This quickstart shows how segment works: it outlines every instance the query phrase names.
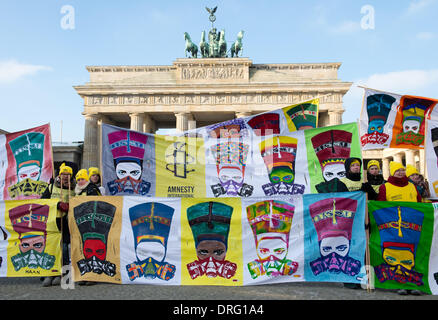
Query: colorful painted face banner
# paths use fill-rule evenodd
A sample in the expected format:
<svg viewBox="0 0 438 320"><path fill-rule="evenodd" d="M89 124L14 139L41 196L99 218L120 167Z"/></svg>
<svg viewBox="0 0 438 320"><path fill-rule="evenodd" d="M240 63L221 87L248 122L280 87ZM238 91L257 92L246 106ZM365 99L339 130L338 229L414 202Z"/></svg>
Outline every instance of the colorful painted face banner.
<svg viewBox="0 0 438 320"><path fill-rule="evenodd" d="M434 120L430 119L432 120L427 120L427 124L426 131L427 129L426 138L425 154L426 160L427 170L429 185L429 189L431 194L431 198L438 198L438 120Z"/></svg>
<svg viewBox="0 0 438 320"><path fill-rule="evenodd" d="M418 290L431 294L438 294L438 257L436 253L437 239L435 222L438 215L437 207L432 203L386 202L369 201L369 208L371 232L370 245L370 256L371 264L374 268L374 284L375 288Z"/></svg>
<svg viewBox="0 0 438 320"><path fill-rule="evenodd" d="M49 124L18 132L2 135L0 135L0 157L5 165L0 167L0 200L12 200L39 199L46 189L53 174L53 168L52 149Z"/></svg>
<svg viewBox="0 0 438 320"><path fill-rule="evenodd" d="M165 136L142 133L102 124L103 184L110 195L125 195L190 198L216 197L214 198L235 197L246 198L250 197L281 196L315 193L318 185L322 186L334 178L339 179L345 175L344 162L349 157L361 157L357 123L346 124L322 128L301 130L291 132L274 128L261 130L252 133L249 124L244 119L238 118L228 122L210 126L198 132L198 136ZM337 191L327 187L321 187L318 192L332 192ZM277 122L266 122L271 126Z"/></svg>
<svg viewBox="0 0 438 320"><path fill-rule="evenodd" d="M57 200L40 200L12 200L0 202L0 277L31 277L36 276L40 277L61 275L61 233L56 223L57 207Z"/></svg>
<svg viewBox="0 0 438 320"><path fill-rule="evenodd" d="M434 110L438 100L428 98L409 95L400 95L368 89L365 89L362 112L360 119L360 137L363 150L388 148L397 148L420 149L424 148L425 132L425 120L438 116L438 110Z"/></svg>
<svg viewBox="0 0 438 320"><path fill-rule="evenodd" d="M70 201L69 223L72 239L71 247L75 281L98 281L129 284L182 285L211 285L238 286L255 284L300 281L334 281L360 283L366 281L364 270L365 239L364 230L365 196L360 192L331 194L297 195L286 197L242 198L231 197L221 198L154 198L101 196L97 197L75 197Z"/></svg>

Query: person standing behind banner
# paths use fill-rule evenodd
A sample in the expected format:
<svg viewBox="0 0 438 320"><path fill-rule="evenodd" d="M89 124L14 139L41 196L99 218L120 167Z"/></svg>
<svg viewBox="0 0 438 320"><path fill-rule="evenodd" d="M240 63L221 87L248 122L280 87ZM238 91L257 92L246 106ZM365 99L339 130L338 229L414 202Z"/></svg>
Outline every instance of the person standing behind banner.
<svg viewBox="0 0 438 320"><path fill-rule="evenodd" d="M100 196L101 194L98 187L92 182L89 181L89 179L88 174L86 169L82 169L80 170L79 170L75 177L76 179L76 186L74 191L77 196Z"/></svg>
<svg viewBox="0 0 438 320"><path fill-rule="evenodd" d="M375 160L370 160L367 165L367 180L366 184L368 184L373 188L376 193L376 195L378 195L380 186L384 183L386 182L383 176L380 172L380 165L379 161ZM369 199L372 200L377 200L375 199Z"/></svg>
<svg viewBox="0 0 438 320"><path fill-rule="evenodd" d="M424 179L424 178L418 171L415 167L411 165L407 165L406 168L406 176L408 177L409 181L415 185L423 200L423 202L430 201L426 199L431 196L428 184Z"/></svg>
<svg viewBox="0 0 438 320"><path fill-rule="evenodd" d="M388 179L388 181L380 186L377 201L399 201L418 202L422 202L421 196L414 184L410 182L406 174L406 170L404 166L400 163L392 161L390 163L390 176Z"/></svg>
<svg viewBox="0 0 438 320"><path fill-rule="evenodd" d="M363 183L361 175L361 170L362 162L360 158L351 157L351 158L346 159L345 164L346 176L339 180L345 185L349 192L357 191L361 191L366 192L368 196L368 200L377 200L377 194L374 190L369 184Z"/></svg>
<svg viewBox="0 0 438 320"><path fill-rule="evenodd" d="M89 180L97 186L101 194L101 195L105 195L105 189L101 184L102 181L100 171L97 167L90 167L88 170Z"/></svg>
<svg viewBox="0 0 438 320"><path fill-rule="evenodd" d="M64 162L60 167L58 176L54 180L52 179L51 183L42 195L41 199L59 199L57 206L57 216L56 221L58 229L62 231L62 262L63 266L70 264L69 253L70 235L67 216L69 208L69 198L75 196L74 190L75 184L72 178L73 172L72 167L66 166ZM52 285L59 285L61 278L59 275L54 277L46 277L42 278L44 287L48 287Z"/></svg>

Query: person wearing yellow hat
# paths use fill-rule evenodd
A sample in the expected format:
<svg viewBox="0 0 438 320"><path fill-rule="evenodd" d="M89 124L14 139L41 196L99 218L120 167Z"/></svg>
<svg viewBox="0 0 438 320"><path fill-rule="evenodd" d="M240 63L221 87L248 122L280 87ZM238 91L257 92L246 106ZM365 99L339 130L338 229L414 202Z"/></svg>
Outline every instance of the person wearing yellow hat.
<svg viewBox="0 0 438 320"><path fill-rule="evenodd" d="M370 160L367 164L367 180L366 184L368 184L373 188L376 193L377 194L378 194L380 186L381 185L386 182L381 172L380 164L378 160Z"/></svg>
<svg viewBox="0 0 438 320"><path fill-rule="evenodd" d="M68 220L67 216L69 209L69 198L75 196L74 187L75 189L75 182L73 178L73 169L64 163L63 162L59 168L58 174L55 179L52 179L50 184L41 197L43 199L59 199L57 206L57 216L56 221L58 229L62 231L62 260L63 265L67 265L70 263L68 247L70 243L70 235L68 225ZM61 281L61 277L57 276L55 277L46 277L42 278L44 288L45 287L55 285L59 285Z"/></svg>
<svg viewBox="0 0 438 320"><path fill-rule="evenodd" d="M97 186L93 183L89 181L89 178L88 173L86 169L83 169L79 170L75 177L76 178L76 182L77 184L75 188L75 194L78 196L96 196L101 195L99 190Z"/></svg>
<svg viewBox="0 0 438 320"><path fill-rule="evenodd" d="M88 170L89 180L95 184L98 187L101 194L101 195L105 195L105 189L102 185L101 187L101 176L99 168L95 167L90 167Z"/></svg>
<svg viewBox="0 0 438 320"><path fill-rule="evenodd" d="M406 169L402 164L397 162L391 161L390 164L390 176L388 179L388 181L380 186L377 201L399 201L418 202L422 202L421 196L416 187L413 183L411 183L406 175Z"/></svg>
<svg viewBox="0 0 438 320"><path fill-rule="evenodd" d="M409 181L413 183L416 187L420 194L423 199L423 200L430 197L430 192L429 187L427 181L425 181L423 175L421 175L415 167L411 165L407 165L406 168L406 176L408 177Z"/></svg>

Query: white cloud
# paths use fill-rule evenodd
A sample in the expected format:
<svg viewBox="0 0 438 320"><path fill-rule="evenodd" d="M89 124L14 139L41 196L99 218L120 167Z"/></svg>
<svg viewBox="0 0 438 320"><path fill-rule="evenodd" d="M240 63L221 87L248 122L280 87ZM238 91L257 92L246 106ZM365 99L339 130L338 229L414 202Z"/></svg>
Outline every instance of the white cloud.
<svg viewBox="0 0 438 320"><path fill-rule="evenodd" d="M425 9L427 7L435 3L436 3L437 0L413 0L415 1L411 1L409 6L406 12L409 15L417 14L418 13Z"/></svg>
<svg viewBox="0 0 438 320"><path fill-rule="evenodd" d="M438 98L438 69L433 69L429 70L408 70L391 72L371 75L366 78L356 80L348 92L343 98L345 110L343 121L348 122L356 121L358 119L362 104L364 89L358 86L367 87L373 89L399 94L408 94L428 97L433 98Z"/></svg>
<svg viewBox="0 0 438 320"><path fill-rule="evenodd" d="M416 38L420 40L431 40L435 38L437 36L434 33L430 32L420 32L416 34Z"/></svg>
<svg viewBox="0 0 438 320"><path fill-rule="evenodd" d="M34 65L21 63L15 60L8 60L4 61L0 61L0 83L12 83L26 76L33 75L40 71L51 71L52 69L51 67L39 65Z"/></svg>

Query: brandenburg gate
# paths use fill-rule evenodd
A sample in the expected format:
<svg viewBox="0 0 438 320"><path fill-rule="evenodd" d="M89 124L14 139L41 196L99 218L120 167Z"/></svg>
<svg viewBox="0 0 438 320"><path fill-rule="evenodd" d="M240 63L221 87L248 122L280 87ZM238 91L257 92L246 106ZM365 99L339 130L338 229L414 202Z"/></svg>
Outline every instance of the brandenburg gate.
<svg viewBox="0 0 438 320"><path fill-rule="evenodd" d="M191 57L177 58L171 65L93 66L87 66L90 77L89 82L74 87L84 102L85 133L82 167L99 166L100 160L100 124L105 123L147 133L155 133L158 129L173 128L182 131L240 117L252 115L280 108L320 96L319 127L341 124L344 110L342 105L343 97L353 83L341 81L337 76L341 63L297 63L275 64L254 63L250 58L211 52L215 40L220 46L220 33L216 35L216 28L209 31L210 53L201 50L201 58L191 50ZM202 41L199 46L202 50Z"/></svg>

